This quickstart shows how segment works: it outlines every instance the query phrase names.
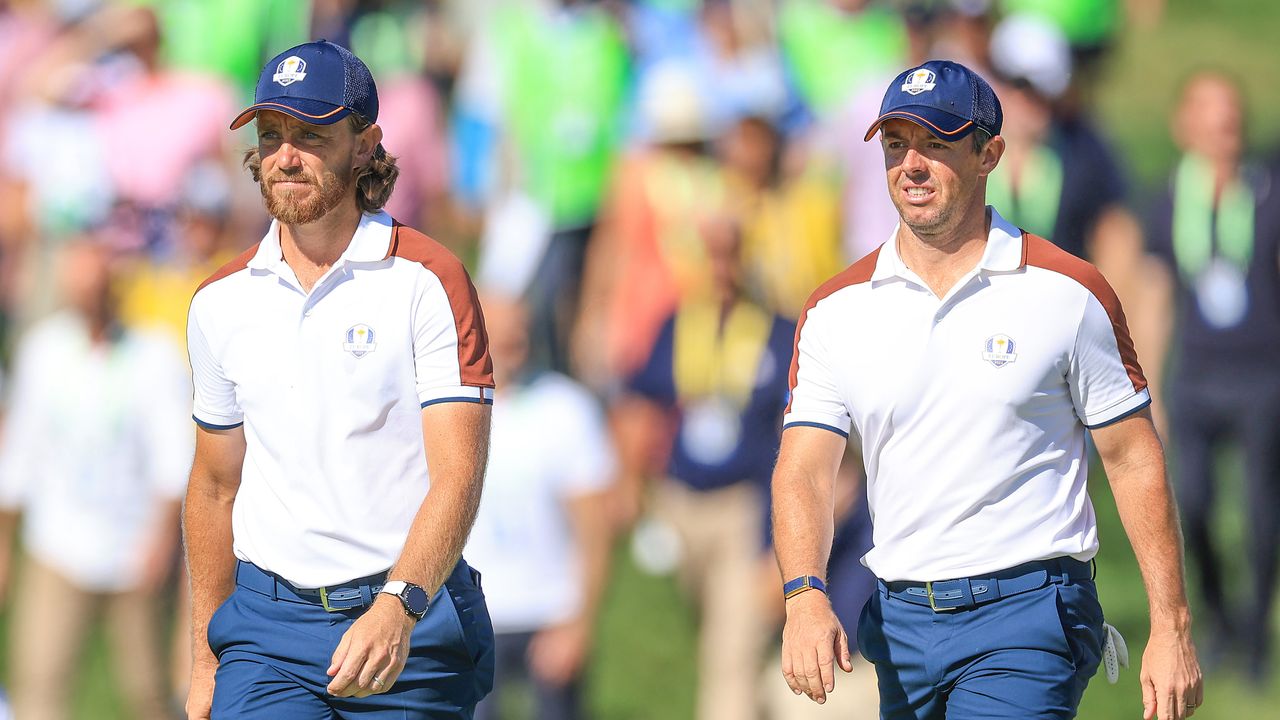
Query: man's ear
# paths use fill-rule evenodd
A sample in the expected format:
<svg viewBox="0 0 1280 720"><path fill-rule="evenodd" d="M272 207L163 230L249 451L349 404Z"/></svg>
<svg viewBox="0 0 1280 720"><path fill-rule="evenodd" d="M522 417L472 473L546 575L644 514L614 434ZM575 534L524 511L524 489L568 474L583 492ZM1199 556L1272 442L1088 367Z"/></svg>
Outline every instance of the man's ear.
<svg viewBox="0 0 1280 720"><path fill-rule="evenodd" d="M374 152L381 142L383 137L383 132L378 124L372 124L360 133L357 137L357 146L355 156L355 167L361 167L367 165L371 160Z"/></svg>
<svg viewBox="0 0 1280 720"><path fill-rule="evenodd" d="M995 170L1006 149L1006 143L1002 136L996 135L991 138L983 147L979 152L980 158L979 157L980 164L978 173L980 177L985 177Z"/></svg>

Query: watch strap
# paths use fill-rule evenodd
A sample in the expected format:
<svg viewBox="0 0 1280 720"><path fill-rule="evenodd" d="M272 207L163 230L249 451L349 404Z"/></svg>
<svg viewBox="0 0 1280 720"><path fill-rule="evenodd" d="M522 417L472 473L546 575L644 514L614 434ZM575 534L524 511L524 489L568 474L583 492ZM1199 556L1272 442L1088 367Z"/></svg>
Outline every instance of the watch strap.
<svg viewBox="0 0 1280 720"><path fill-rule="evenodd" d="M429 608L429 599L422 587L402 580L393 580L386 582L379 591L379 594L385 593L395 596L400 602L405 612L416 620L420 620ZM421 606L420 610L414 607L415 601L410 597L415 590L420 596Z"/></svg>
<svg viewBox="0 0 1280 720"><path fill-rule="evenodd" d="M408 583L402 580L392 580L385 583L382 587L379 592L393 595L399 597L407 587Z"/></svg>
<svg viewBox="0 0 1280 720"><path fill-rule="evenodd" d="M783 584L784 599L789 599L809 590L817 590L826 593L826 586L823 580L815 576L809 575L795 578Z"/></svg>

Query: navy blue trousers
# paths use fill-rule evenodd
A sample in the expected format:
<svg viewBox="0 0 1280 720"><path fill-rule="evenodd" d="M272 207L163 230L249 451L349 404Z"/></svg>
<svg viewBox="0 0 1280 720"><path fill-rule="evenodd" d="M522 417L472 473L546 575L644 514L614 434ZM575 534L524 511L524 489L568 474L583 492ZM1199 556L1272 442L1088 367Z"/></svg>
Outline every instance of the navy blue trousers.
<svg viewBox="0 0 1280 720"><path fill-rule="evenodd" d="M859 622L858 643L861 654L877 668L882 720L1031 720L1063 720L1074 717L1086 685L1098 668L1104 638L1103 617L1094 582L1085 580L1063 585L1054 584L971 609L936 613L932 609L889 596L882 585L864 607Z"/></svg>
<svg viewBox="0 0 1280 720"><path fill-rule="evenodd" d="M361 609L328 613L322 606L278 599L241 586L213 614L208 627L209 645L219 659L212 710L212 720L244 719L295 720L404 720L408 719L471 720L476 704L492 687L494 669L493 632L483 595L467 564L461 561L432 600L428 612L412 631L410 654L403 672L389 691L360 699L332 697L325 691L330 679L325 673L342 635L365 610Z"/></svg>

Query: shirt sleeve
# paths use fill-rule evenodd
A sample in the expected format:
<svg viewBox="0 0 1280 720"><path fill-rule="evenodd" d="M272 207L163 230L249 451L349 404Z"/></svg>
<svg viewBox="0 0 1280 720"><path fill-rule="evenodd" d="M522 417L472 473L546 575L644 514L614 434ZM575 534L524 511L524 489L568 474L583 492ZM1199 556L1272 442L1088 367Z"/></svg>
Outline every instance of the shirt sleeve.
<svg viewBox="0 0 1280 720"><path fill-rule="evenodd" d="M444 402L459 402L492 403L494 383L483 316L476 292L461 264L456 262L456 267L442 268L443 275L430 271L428 275L435 280L421 283L413 320L416 389L421 408Z"/></svg>
<svg viewBox="0 0 1280 720"><path fill-rule="evenodd" d="M1117 300L1112 315L1096 296L1090 293L1087 297L1068 372L1068 381L1076 414L1085 426L1092 429L1108 425L1150 405L1150 396Z"/></svg>
<svg viewBox="0 0 1280 720"><path fill-rule="evenodd" d="M192 416L196 423L207 429L222 430L233 428L243 423L243 412L238 402L234 383L227 379L220 362L214 353L201 317L201 299L198 294L193 301L189 313L187 330L189 355L194 393Z"/></svg>
<svg viewBox="0 0 1280 720"><path fill-rule="evenodd" d="M784 416L784 428L803 426L817 427L833 431L847 438L851 428L850 415L838 387L828 351L823 342L823 328L819 307L815 306L807 311L796 333L795 347L790 372L790 398Z"/></svg>

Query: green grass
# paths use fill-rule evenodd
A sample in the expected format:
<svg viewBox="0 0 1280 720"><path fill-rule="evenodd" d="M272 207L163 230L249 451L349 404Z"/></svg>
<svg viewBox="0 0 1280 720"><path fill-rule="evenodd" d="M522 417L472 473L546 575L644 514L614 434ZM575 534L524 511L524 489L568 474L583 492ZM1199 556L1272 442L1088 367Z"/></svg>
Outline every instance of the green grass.
<svg viewBox="0 0 1280 720"><path fill-rule="evenodd" d="M631 561L624 544L615 555L614 574L603 611L595 656L589 677L591 717L612 720L691 719L693 714L696 640L696 623L693 611L682 599L672 579L645 575Z"/></svg>

